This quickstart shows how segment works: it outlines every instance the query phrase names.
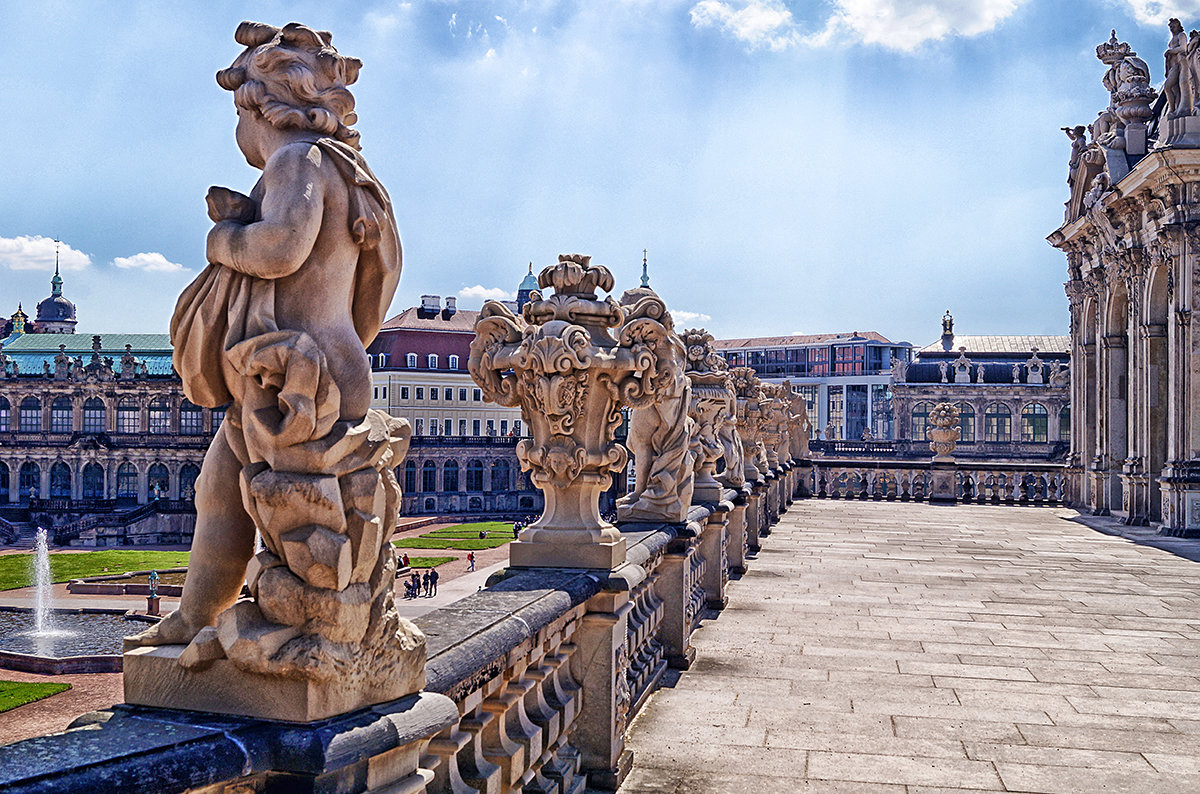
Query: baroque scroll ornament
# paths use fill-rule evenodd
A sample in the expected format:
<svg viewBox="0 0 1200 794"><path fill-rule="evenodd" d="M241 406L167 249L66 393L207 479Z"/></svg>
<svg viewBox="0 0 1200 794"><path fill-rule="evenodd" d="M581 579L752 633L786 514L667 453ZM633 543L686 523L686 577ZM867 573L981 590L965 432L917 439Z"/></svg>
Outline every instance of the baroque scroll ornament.
<svg viewBox="0 0 1200 794"><path fill-rule="evenodd" d="M519 406L533 438L520 441L516 450L521 466L545 495L545 511L510 547L512 565L609 568L624 562L624 542L618 530L599 516L599 494L609 486L612 472L623 470L628 458L626 449L613 441L623 406L638 408L654 404L677 384L670 330L662 321L665 307L622 308L609 296L599 300L597 291L611 291L615 281L606 267L590 264L590 256L561 254L558 262L539 273L538 287L555 289L551 296L534 291L520 318L499 301L485 302L478 321L467 368L487 398L505 406Z"/></svg>

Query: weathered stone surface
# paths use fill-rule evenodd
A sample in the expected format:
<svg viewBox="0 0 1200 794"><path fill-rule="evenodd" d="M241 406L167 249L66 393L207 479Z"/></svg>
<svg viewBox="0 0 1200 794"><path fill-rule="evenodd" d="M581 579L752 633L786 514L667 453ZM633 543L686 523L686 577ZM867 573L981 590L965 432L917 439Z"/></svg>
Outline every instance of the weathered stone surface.
<svg viewBox="0 0 1200 794"><path fill-rule="evenodd" d="M351 545L348 537L316 524L304 526L281 535L281 550L289 568L307 583L315 587L338 591L349 586L352 566Z"/></svg>

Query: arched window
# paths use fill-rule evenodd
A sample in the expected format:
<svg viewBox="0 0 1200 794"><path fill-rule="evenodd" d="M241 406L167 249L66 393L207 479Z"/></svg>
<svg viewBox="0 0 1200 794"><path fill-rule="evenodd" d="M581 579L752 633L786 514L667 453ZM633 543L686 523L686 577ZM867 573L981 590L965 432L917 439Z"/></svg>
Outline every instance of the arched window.
<svg viewBox="0 0 1200 794"><path fill-rule="evenodd" d="M456 460L448 460L443 467L443 491L451 492L459 490L459 466Z"/></svg>
<svg viewBox="0 0 1200 794"><path fill-rule="evenodd" d="M163 435L170 433L170 407L165 398L157 398L150 403L148 410L148 429L150 434Z"/></svg>
<svg viewBox="0 0 1200 794"><path fill-rule="evenodd" d="M9 504L11 497L9 490L9 483L10 471L7 464L0 462L0 504Z"/></svg>
<svg viewBox="0 0 1200 794"><path fill-rule="evenodd" d="M412 493L416 491L417 476L416 475L417 469L415 461L409 460L404 464L403 483L403 493Z"/></svg>
<svg viewBox="0 0 1200 794"><path fill-rule="evenodd" d="M200 468L194 464L188 463L183 466L180 471L180 498L186 500L195 500L195 494L196 482L200 473Z"/></svg>
<svg viewBox="0 0 1200 794"><path fill-rule="evenodd" d="M459 356L455 355L448 355L448 368L452 370L457 370L459 367Z"/></svg>
<svg viewBox="0 0 1200 794"><path fill-rule="evenodd" d="M53 499L71 499L71 472L69 466L60 461L53 464L50 471L50 497Z"/></svg>
<svg viewBox="0 0 1200 794"><path fill-rule="evenodd" d="M140 432L140 424L139 409L135 401L130 398L125 398L118 404L116 419L117 421L116 432L123 434L135 434Z"/></svg>
<svg viewBox="0 0 1200 794"><path fill-rule="evenodd" d="M10 403L7 398L0 397L0 432L9 432L11 429L11 408Z"/></svg>
<svg viewBox="0 0 1200 794"><path fill-rule="evenodd" d="M913 407L912 412L911 440L918 442L926 441L929 427L929 416L932 406L930 402L920 402Z"/></svg>
<svg viewBox="0 0 1200 794"><path fill-rule="evenodd" d="M203 418L202 409L186 399L182 403L180 409L180 433L183 435L201 435L203 432Z"/></svg>
<svg viewBox="0 0 1200 794"><path fill-rule="evenodd" d="M1070 404L1063 406L1059 412L1059 437L1062 442L1070 442L1071 436L1071 427Z"/></svg>
<svg viewBox="0 0 1200 794"><path fill-rule="evenodd" d="M469 492L480 492L484 490L483 483L483 463L477 459L471 459L466 466L466 490Z"/></svg>
<svg viewBox="0 0 1200 794"><path fill-rule="evenodd" d="M510 469L509 462L504 459L500 459L493 462L491 472L491 491L506 491L510 489Z"/></svg>
<svg viewBox="0 0 1200 794"><path fill-rule="evenodd" d="M83 407L83 421L82 430L86 433L103 433L106 429L106 407L104 401L96 396L86 400Z"/></svg>
<svg viewBox="0 0 1200 794"><path fill-rule="evenodd" d="M40 467L32 461L28 461L21 466L18 476L19 501L26 502L32 496L36 497L40 495Z"/></svg>
<svg viewBox="0 0 1200 794"><path fill-rule="evenodd" d="M82 498L87 499L105 499L104 476L104 468L94 461L85 465L82 471Z"/></svg>
<svg viewBox="0 0 1200 794"><path fill-rule="evenodd" d="M51 404L51 418L50 433L71 433L73 428L73 406L69 397L57 397Z"/></svg>
<svg viewBox="0 0 1200 794"><path fill-rule="evenodd" d="M138 495L138 473L136 468L131 462L124 462L118 468L116 478L116 491L115 496L119 499L136 499Z"/></svg>
<svg viewBox="0 0 1200 794"><path fill-rule="evenodd" d="M406 362L406 367L415 369L417 365L417 354L413 353L407 353L405 358Z"/></svg>
<svg viewBox="0 0 1200 794"><path fill-rule="evenodd" d="M1021 438L1022 442L1046 443L1048 439L1048 413L1045 407L1038 403L1030 403L1023 408L1021 418Z"/></svg>
<svg viewBox="0 0 1200 794"><path fill-rule="evenodd" d="M438 365L438 354L427 354L427 367L430 369L437 369Z"/></svg>
<svg viewBox="0 0 1200 794"><path fill-rule="evenodd" d="M1011 412L1008 406L1002 403L991 403L986 409L984 419L985 424L984 433L986 442L1006 442L1012 440L1011 417Z"/></svg>
<svg viewBox="0 0 1200 794"><path fill-rule="evenodd" d="M956 405L959 410L959 415L960 443L973 443L975 440L975 415L974 408L968 403L963 402Z"/></svg>
<svg viewBox="0 0 1200 794"><path fill-rule="evenodd" d="M169 498L169 472L166 466L161 463L154 463L148 470L147 483L148 499Z"/></svg>
<svg viewBox="0 0 1200 794"><path fill-rule="evenodd" d="M430 460L425 460L422 466L422 485L421 490L424 492L437 492L437 467L434 461Z"/></svg>
<svg viewBox="0 0 1200 794"><path fill-rule="evenodd" d="M28 396L21 402L20 409L19 428L21 432L32 433L42 431L42 408L40 400L33 396Z"/></svg>

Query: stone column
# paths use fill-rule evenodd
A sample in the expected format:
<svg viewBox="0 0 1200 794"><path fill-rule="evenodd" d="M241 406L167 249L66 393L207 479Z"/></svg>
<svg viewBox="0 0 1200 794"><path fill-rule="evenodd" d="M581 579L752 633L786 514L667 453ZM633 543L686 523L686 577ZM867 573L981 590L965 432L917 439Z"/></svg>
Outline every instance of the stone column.
<svg viewBox="0 0 1200 794"><path fill-rule="evenodd" d="M733 506L727 502L721 502L703 525L700 546L700 551L706 561L702 584L705 592L705 604L708 609L723 610L728 602L725 591L729 573L728 543L727 526L729 514Z"/></svg>
<svg viewBox="0 0 1200 794"><path fill-rule="evenodd" d="M630 771L633 753L625 749L624 738L631 698L627 676L630 661L628 643L628 615L632 608L628 591L605 590L592 597L587 603L587 610L575 635L577 649L570 659L571 676L580 684L585 695L581 700L579 716L575 724L573 743L580 751L581 767L588 777L589 787L614 792Z"/></svg>
<svg viewBox="0 0 1200 794"><path fill-rule="evenodd" d="M726 528L726 551L729 573L740 575L746 573L747 533L747 516L746 497L744 493L738 492L732 502L732 506L728 514Z"/></svg>
<svg viewBox="0 0 1200 794"><path fill-rule="evenodd" d="M660 637L668 664L672 669L687 670L696 656L690 642L694 612L691 602L692 590L689 578L693 565L693 556L699 553L698 527L694 522L688 524L670 544L659 566L656 593L663 602L664 614L660 629Z"/></svg>

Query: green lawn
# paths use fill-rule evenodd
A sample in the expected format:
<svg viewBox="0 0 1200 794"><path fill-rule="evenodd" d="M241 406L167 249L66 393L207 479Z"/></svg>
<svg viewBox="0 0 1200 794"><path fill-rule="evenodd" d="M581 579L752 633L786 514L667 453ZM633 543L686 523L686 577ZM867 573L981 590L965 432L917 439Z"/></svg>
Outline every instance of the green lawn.
<svg viewBox="0 0 1200 794"><path fill-rule="evenodd" d="M457 557L443 556L421 557L410 557L410 568L417 569L433 568L446 563L458 559Z"/></svg>
<svg viewBox="0 0 1200 794"><path fill-rule="evenodd" d="M451 549L464 551L489 549L504 545L514 540L510 534L506 537L490 536L486 539L480 539L476 536L471 538L460 538L430 537L426 536L396 540L392 543L398 548L435 549Z"/></svg>
<svg viewBox="0 0 1200 794"><path fill-rule="evenodd" d="M417 537L403 538L392 542L395 546L402 549L452 549L462 551L474 551L495 548L513 541L512 524L504 522L476 522L440 528ZM478 538L481 531L488 532L488 538Z"/></svg>
<svg viewBox="0 0 1200 794"><path fill-rule="evenodd" d="M72 579L109 573L114 574L130 571L184 567L188 564L189 552L173 551L153 551L130 549L114 549L77 553L51 553L50 562L53 582L65 582ZM32 585L32 554L0 555L0 590L8 590Z"/></svg>
<svg viewBox="0 0 1200 794"><path fill-rule="evenodd" d="M45 698L71 688L71 684L61 683L31 683L7 681L0 680L0 712L5 712L25 704Z"/></svg>

